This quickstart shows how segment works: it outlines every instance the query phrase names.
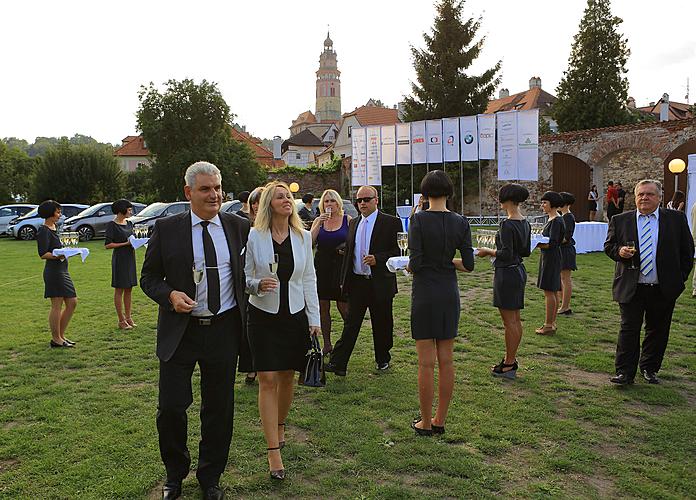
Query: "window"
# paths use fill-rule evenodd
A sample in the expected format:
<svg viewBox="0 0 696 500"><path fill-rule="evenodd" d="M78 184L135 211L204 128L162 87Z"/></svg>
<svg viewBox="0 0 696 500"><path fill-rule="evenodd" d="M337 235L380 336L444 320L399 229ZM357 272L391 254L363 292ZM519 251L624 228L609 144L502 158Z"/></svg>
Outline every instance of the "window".
<svg viewBox="0 0 696 500"><path fill-rule="evenodd" d="M352 133L352 126L348 126L348 137L351 137Z"/></svg>
<svg viewBox="0 0 696 500"><path fill-rule="evenodd" d="M169 215L181 213L187 210L187 204L174 204L170 206L167 210L167 214Z"/></svg>
<svg viewBox="0 0 696 500"><path fill-rule="evenodd" d="M331 87L330 91L330 95L331 97L335 97L335 88L333 87Z"/></svg>
<svg viewBox="0 0 696 500"><path fill-rule="evenodd" d="M14 211L10 208L3 208L1 209L0 210L0 217L9 217L15 215Z"/></svg>
<svg viewBox="0 0 696 500"><path fill-rule="evenodd" d="M300 153L296 153L296 159L299 160L301 159L301 155Z"/></svg>

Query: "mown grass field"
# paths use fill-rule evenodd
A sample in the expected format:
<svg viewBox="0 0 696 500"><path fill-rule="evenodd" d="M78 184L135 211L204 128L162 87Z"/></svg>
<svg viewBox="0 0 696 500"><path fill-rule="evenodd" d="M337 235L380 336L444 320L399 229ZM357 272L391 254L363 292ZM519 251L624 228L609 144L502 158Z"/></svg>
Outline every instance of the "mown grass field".
<svg viewBox="0 0 696 500"><path fill-rule="evenodd" d="M455 355L457 382L445 436L431 439L416 437L408 425L418 411L415 347L409 333L409 280L400 276L400 292L395 301L395 343L392 367L386 374L375 374L368 321L362 332L346 378L329 377L326 389L298 388L287 427L288 445L282 452L289 479L273 485L268 477L264 442L256 402L256 389L237 381L235 429L228 469L221 482L230 498L292 497L297 498L456 498L467 497L694 498L696 485L696 301L686 292L678 301L660 387L640 382L622 389L609 384L619 316L610 294L613 263L601 253L578 256L572 317L559 317L558 335L543 338L532 334L543 318L543 295L535 286L538 251L527 262L529 276L518 379L513 382L491 378L488 370L504 353L501 320L491 304L492 269L486 260L477 260L477 270L461 278L462 314ZM126 333L117 329L110 285L110 254L99 240L88 244L92 252L85 264L71 258L70 267L80 301L67 337L79 342L75 350L48 349L48 301L43 299L42 263L37 256L35 243L0 239L3 268L0 288L3 304L0 319L0 498L158 498L164 470L159 457L155 424L158 364L154 354L156 307L138 288L134 292L134 316L139 328ZM199 407L194 403L190 410L189 446L196 464ZM184 484L184 498L200 498L193 473Z"/></svg>

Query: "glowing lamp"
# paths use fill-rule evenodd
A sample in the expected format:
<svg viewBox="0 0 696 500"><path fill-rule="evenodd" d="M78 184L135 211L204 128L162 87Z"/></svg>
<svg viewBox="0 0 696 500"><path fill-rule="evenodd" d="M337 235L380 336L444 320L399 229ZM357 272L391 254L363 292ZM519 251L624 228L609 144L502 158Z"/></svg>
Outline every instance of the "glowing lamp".
<svg viewBox="0 0 696 500"><path fill-rule="evenodd" d="M292 193L296 193L299 191L300 187L298 183L294 182L292 182L289 186L290 189ZM683 168L682 169L683 171Z"/></svg>
<svg viewBox="0 0 696 500"><path fill-rule="evenodd" d="M678 158L674 158L676 159L671 160L668 165L669 171L674 174L679 174L683 172L685 170L686 166L684 160Z"/></svg>

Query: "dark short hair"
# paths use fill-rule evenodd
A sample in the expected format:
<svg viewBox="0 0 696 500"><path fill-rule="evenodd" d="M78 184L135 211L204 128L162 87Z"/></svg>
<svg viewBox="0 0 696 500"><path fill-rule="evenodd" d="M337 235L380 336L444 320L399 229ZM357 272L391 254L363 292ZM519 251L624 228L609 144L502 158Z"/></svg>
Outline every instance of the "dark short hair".
<svg viewBox="0 0 696 500"><path fill-rule="evenodd" d="M544 200L549 202L552 208L558 208L564 205L563 199L559 193L552 191L547 191L542 195L541 200L544 201Z"/></svg>
<svg viewBox="0 0 696 500"><path fill-rule="evenodd" d="M128 208L133 208L132 203L128 200L124 199L120 199L112 203L111 207L113 214L121 214L126 215Z"/></svg>
<svg viewBox="0 0 696 500"><path fill-rule="evenodd" d="M53 200L46 200L40 204L37 210L38 215L42 218L45 219L52 217L55 213L55 211L62 208L60 204Z"/></svg>
<svg viewBox="0 0 696 500"><path fill-rule="evenodd" d="M242 202L243 203L247 203L249 198L250 192L248 191L242 191L238 193L238 200Z"/></svg>
<svg viewBox="0 0 696 500"><path fill-rule="evenodd" d="M314 195L311 193L307 193L302 196L302 202L306 204L312 202L314 198Z"/></svg>
<svg viewBox="0 0 696 500"><path fill-rule="evenodd" d="M501 187L499 194L499 202L503 203L507 201L511 201L518 204L523 202L528 199L529 195L529 191L523 186L519 184L515 183L508 183Z"/></svg>
<svg viewBox="0 0 696 500"><path fill-rule="evenodd" d="M614 182L612 181L610 181L606 184L609 186L613 186L614 184Z"/></svg>
<svg viewBox="0 0 696 500"><path fill-rule="evenodd" d="M575 200L575 196L571 193L567 192L561 192L560 195L563 201L563 205L570 205L574 204Z"/></svg>
<svg viewBox="0 0 696 500"><path fill-rule="evenodd" d="M451 179L447 173L442 170L434 170L427 173L420 183L420 190L421 194L429 198L448 197L452 196L454 189Z"/></svg>

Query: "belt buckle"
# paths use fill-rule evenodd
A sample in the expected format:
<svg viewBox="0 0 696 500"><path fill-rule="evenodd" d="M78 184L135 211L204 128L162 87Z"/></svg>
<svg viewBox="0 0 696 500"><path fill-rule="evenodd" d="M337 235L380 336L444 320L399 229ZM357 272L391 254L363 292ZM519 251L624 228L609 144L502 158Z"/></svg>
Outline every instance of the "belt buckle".
<svg viewBox="0 0 696 500"><path fill-rule="evenodd" d="M198 321L200 326L210 326L212 323L212 318L199 318Z"/></svg>

